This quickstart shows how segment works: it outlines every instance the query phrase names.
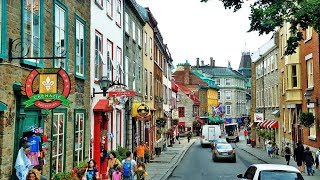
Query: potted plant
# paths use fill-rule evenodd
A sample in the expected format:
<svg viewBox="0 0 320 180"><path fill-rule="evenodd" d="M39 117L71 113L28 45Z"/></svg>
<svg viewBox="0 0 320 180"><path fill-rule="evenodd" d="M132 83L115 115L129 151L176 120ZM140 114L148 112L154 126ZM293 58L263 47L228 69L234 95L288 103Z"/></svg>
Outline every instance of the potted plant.
<svg viewBox="0 0 320 180"><path fill-rule="evenodd" d="M155 96L155 101L158 103L163 103L163 101L164 101L162 97L158 96Z"/></svg>
<svg viewBox="0 0 320 180"><path fill-rule="evenodd" d="M53 180L67 180L71 179L72 176L70 172L59 172L55 174L54 173Z"/></svg>
<svg viewBox="0 0 320 180"><path fill-rule="evenodd" d="M314 123L315 118L314 117L312 113L308 112L302 112L299 116L299 118L300 124L308 128L312 127Z"/></svg>
<svg viewBox="0 0 320 180"><path fill-rule="evenodd" d="M84 162L81 162L77 165L74 166L72 173L72 177L76 177L80 179L82 178L86 170L87 166L87 161L82 161Z"/></svg>
<svg viewBox="0 0 320 180"><path fill-rule="evenodd" d="M157 127L164 127L166 123L166 122L165 118L161 117L159 117L158 119L157 117L156 123Z"/></svg>
<svg viewBox="0 0 320 180"><path fill-rule="evenodd" d="M146 162L148 162L149 164L150 160L150 151L151 150L147 149L145 151L145 158Z"/></svg>
<svg viewBox="0 0 320 180"><path fill-rule="evenodd" d="M172 121L172 125L178 125L179 119L173 119Z"/></svg>
<svg viewBox="0 0 320 180"><path fill-rule="evenodd" d="M158 129L157 132L158 135L161 135L162 134L162 130L160 129Z"/></svg>

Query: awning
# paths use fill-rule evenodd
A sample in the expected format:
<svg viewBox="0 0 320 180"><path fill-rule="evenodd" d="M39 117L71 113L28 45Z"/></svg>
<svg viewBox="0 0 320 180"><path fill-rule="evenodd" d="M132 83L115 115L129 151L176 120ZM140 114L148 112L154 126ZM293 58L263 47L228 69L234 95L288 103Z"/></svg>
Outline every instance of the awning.
<svg viewBox="0 0 320 180"><path fill-rule="evenodd" d="M261 124L261 128L262 127L266 128L269 123L273 121L269 120L266 120Z"/></svg>
<svg viewBox="0 0 320 180"><path fill-rule="evenodd" d="M248 127L252 128L254 125L254 123L251 123Z"/></svg>
<svg viewBox="0 0 320 180"><path fill-rule="evenodd" d="M113 107L109 105L109 100L105 99L100 99L96 104L93 109L94 112L101 112L112 111L113 109Z"/></svg>
<svg viewBox="0 0 320 180"><path fill-rule="evenodd" d="M202 121L200 117L196 117L196 119L199 125L200 123L200 125L204 124L203 119Z"/></svg>
<svg viewBox="0 0 320 180"><path fill-rule="evenodd" d="M279 127L279 125L278 121L273 121L267 125L267 128L271 128L275 129Z"/></svg>
<svg viewBox="0 0 320 180"><path fill-rule="evenodd" d="M280 115L280 110L276 110L272 112L272 115Z"/></svg>
<svg viewBox="0 0 320 180"><path fill-rule="evenodd" d="M3 111L7 110L7 105L4 103L0 101L0 111Z"/></svg>
<svg viewBox="0 0 320 180"><path fill-rule="evenodd" d="M178 126L185 126L185 122L178 122Z"/></svg>
<svg viewBox="0 0 320 180"><path fill-rule="evenodd" d="M225 121L229 123L233 122L232 121L232 118L225 118Z"/></svg>
<svg viewBox="0 0 320 180"><path fill-rule="evenodd" d="M167 117L171 117L171 113L167 111L164 111L165 116Z"/></svg>
<svg viewBox="0 0 320 180"><path fill-rule="evenodd" d="M261 125L266 121L261 121L263 122L259 122L257 125L257 127L261 127Z"/></svg>

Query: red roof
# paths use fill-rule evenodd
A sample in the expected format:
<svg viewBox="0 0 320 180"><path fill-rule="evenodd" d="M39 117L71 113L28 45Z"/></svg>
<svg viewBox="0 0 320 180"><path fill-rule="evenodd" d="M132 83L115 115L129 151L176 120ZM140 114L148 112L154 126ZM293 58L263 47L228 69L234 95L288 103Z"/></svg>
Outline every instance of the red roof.
<svg viewBox="0 0 320 180"><path fill-rule="evenodd" d="M176 84L180 90L184 93L192 100L193 100L194 104L196 105L200 105L200 101L198 97L190 90L185 86L181 84L183 83L181 83L177 82Z"/></svg>
<svg viewBox="0 0 320 180"><path fill-rule="evenodd" d="M113 107L109 105L109 101L106 99L100 99L94 107L93 110L95 112L100 111L104 112L108 111L112 111L113 109Z"/></svg>

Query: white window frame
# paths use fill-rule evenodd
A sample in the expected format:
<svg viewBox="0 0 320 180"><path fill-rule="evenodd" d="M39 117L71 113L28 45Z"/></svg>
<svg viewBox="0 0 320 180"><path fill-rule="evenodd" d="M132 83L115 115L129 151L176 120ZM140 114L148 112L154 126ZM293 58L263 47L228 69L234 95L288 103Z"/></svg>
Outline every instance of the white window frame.
<svg viewBox="0 0 320 180"><path fill-rule="evenodd" d="M232 99L231 95L231 91L225 91L225 94L226 100L231 100Z"/></svg>
<svg viewBox="0 0 320 180"><path fill-rule="evenodd" d="M148 51L147 52L148 43L147 45L148 40L147 42L148 37L147 39L148 35L147 37L147 32L144 32L144 39L143 37L144 43L144 47L145 55L147 55Z"/></svg>
<svg viewBox="0 0 320 180"><path fill-rule="evenodd" d="M107 60L107 75L108 79L113 80L114 80L113 77L114 77L113 74L113 68L114 70L113 63L114 52L113 50L114 46L113 48L113 42L108 39L107 42L107 55L108 53L110 58L108 59Z"/></svg>
<svg viewBox="0 0 320 180"><path fill-rule="evenodd" d="M54 52L55 56L59 57L63 54L65 53L67 47L67 43L66 22L66 12L62 7L57 4L55 4L55 20L54 25L55 39ZM66 70L67 70L67 63L66 59L56 59L55 62L54 67L56 68L60 68L60 67ZM64 43L63 41L63 46L60 44L62 40L63 37ZM59 21L56 20L58 19ZM59 17L58 15L59 13Z"/></svg>
<svg viewBox="0 0 320 180"><path fill-rule="evenodd" d="M133 41L136 41L136 25L134 21L132 21L132 37Z"/></svg>
<svg viewBox="0 0 320 180"><path fill-rule="evenodd" d="M310 40L311 38L312 40L312 32L313 28L309 26L308 27L305 32L306 32L306 41Z"/></svg>
<svg viewBox="0 0 320 180"><path fill-rule="evenodd" d="M137 38L138 46L142 47L141 46L141 32L140 28L137 28Z"/></svg>
<svg viewBox="0 0 320 180"><path fill-rule="evenodd" d="M124 83L128 88L129 86L129 72L128 74L129 70L128 64L129 60L129 57L127 56L125 56L124 63Z"/></svg>
<svg viewBox="0 0 320 180"><path fill-rule="evenodd" d="M149 39L149 54L151 60L153 57L153 40L151 36Z"/></svg>
<svg viewBox="0 0 320 180"><path fill-rule="evenodd" d="M85 62L85 43L84 45L85 38L84 34L85 28L84 24L78 20L76 20L76 48L75 46L76 52L76 75L84 77L86 75L84 74L85 70L84 64Z"/></svg>
<svg viewBox="0 0 320 180"><path fill-rule="evenodd" d="M226 115L231 115L231 105L226 105ZM228 109L229 107L229 111L228 113Z"/></svg>
<svg viewBox="0 0 320 180"><path fill-rule="evenodd" d="M107 0L106 3L107 15L111 18L113 18L113 0Z"/></svg>
<svg viewBox="0 0 320 180"><path fill-rule="evenodd" d="M315 123L309 128L309 132L308 139L315 140L316 140L316 120ZM308 108L308 112L312 113L315 118L315 109L313 108Z"/></svg>
<svg viewBox="0 0 320 180"><path fill-rule="evenodd" d="M84 135L84 118L85 116L83 112L79 113L78 111L76 114L76 122L75 127L76 125L75 133L75 156L77 157L76 160L77 164L78 164L84 160L83 157L84 151L83 153L84 147L85 138ZM76 139L76 137L77 137L79 138Z"/></svg>
<svg viewBox="0 0 320 180"><path fill-rule="evenodd" d="M117 0L117 4L116 13L117 15L116 20L116 24L120 27L121 27L121 23L122 9L122 1L121 0Z"/></svg>
<svg viewBox="0 0 320 180"><path fill-rule="evenodd" d="M125 31L127 34L131 34L129 32L130 27L129 29L129 16L127 12L125 12Z"/></svg>
<svg viewBox="0 0 320 180"><path fill-rule="evenodd" d="M101 66L102 59L103 53L102 55L103 51L102 50L103 46L102 48L103 40L103 35L96 31L95 36L95 53L94 68L95 68L94 71L94 76L95 80L99 80L101 75L102 75L101 69L100 65ZM98 43L98 47L96 47L96 44ZM96 42L97 41L98 39L98 42Z"/></svg>
<svg viewBox="0 0 320 180"><path fill-rule="evenodd" d="M292 74L291 83L291 87L293 88L297 88L298 86L298 66L296 65L291 65L291 76ZM294 80L296 80L296 86L294 86ZM294 69L293 71L294 68L292 67L295 67L295 77L294 74Z"/></svg>
<svg viewBox="0 0 320 180"><path fill-rule="evenodd" d="M103 0L95 0L95 3L101 8L103 8Z"/></svg>
<svg viewBox="0 0 320 180"><path fill-rule="evenodd" d="M307 59L307 76L308 76L307 80L307 84L308 88L313 88L314 86L313 71L313 59L309 59L308 61Z"/></svg>
<svg viewBox="0 0 320 180"><path fill-rule="evenodd" d="M62 172L64 171L64 158L65 142L65 137L66 133L64 132L65 128L65 117L66 119L65 113L54 113L53 116L53 128L57 127L57 132L55 135L53 132L52 136L53 138L53 142L58 143L53 147L57 148L52 150L52 163L54 163L55 161L56 166L54 170L55 173ZM59 169L59 161L61 164L61 168L59 172ZM61 142L59 138L61 136L62 136L62 140ZM53 164L52 167L53 168L54 168ZM63 126L62 127L62 128L59 127ZM61 158L60 160L58 159ZM62 124L61 122L62 120ZM59 148L61 147L61 149ZM60 145L61 143L61 146ZM55 150L57 151L54 151Z"/></svg>
<svg viewBox="0 0 320 180"><path fill-rule="evenodd" d="M231 85L231 79L227 78L225 80L225 85L228 85L226 86Z"/></svg>

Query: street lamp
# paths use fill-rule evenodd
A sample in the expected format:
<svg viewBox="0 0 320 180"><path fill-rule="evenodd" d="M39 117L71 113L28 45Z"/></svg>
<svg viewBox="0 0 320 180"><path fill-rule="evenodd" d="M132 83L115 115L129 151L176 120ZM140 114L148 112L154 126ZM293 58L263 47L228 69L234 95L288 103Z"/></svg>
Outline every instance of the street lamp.
<svg viewBox="0 0 320 180"><path fill-rule="evenodd" d="M107 76L102 76L98 82L99 82L100 90L101 88L102 92L95 92L95 88L93 88L93 97L95 97L95 94L103 94L104 98L106 96L108 88L110 87L111 83L111 82L108 78Z"/></svg>
<svg viewBox="0 0 320 180"><path fill-rule="evenodd" d="M310 101L312 96L312 92L308 91L304 94L305 99L307 100L307 104L312 103L313 103L317 106L320 105L317 97L315 102L312 102Z"/></svg>

